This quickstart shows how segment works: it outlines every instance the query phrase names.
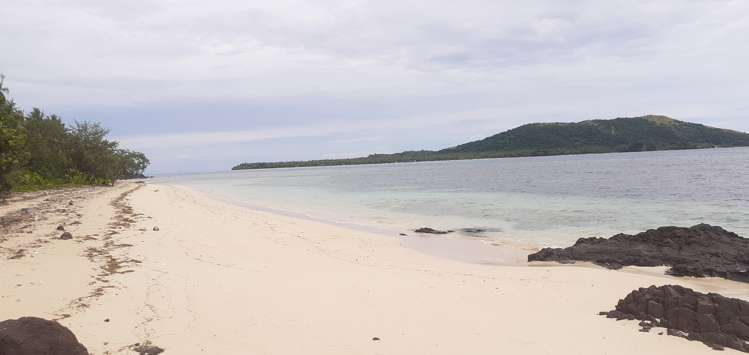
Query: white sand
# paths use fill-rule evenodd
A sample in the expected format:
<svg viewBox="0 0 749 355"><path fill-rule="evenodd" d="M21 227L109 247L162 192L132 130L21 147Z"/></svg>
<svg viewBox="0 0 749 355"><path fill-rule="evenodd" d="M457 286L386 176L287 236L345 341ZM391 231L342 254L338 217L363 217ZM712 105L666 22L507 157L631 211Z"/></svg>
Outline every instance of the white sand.
<svg viewBox="0 0 749 355"><path fill-rule="evenodd" d="M109 202L137 185L127 182L111 189L99 189L78 193L75 215L33 222L34 233L9 235L0 245L0 320L28 315L52 318L70 314L60 322L71 328L93 354L130 353L126 346L147 340L166 349L166 354L629 354L715 354L704 344L658 334L638 332L637 322L609 320L596 313L612 309L618 300L637 287L678 283L702 291L717 291L728 296L749 297L749 286L728 281L673 278L661 275L663 269L612 271L590 266L502 266L473 264L431 256L400 245L399 239L370 234L321 223L246 209L213 199L183 187L147 184L124 200L139 214L132 225L118 229L105 246L105 238L116 209ZM49 240L56 223L77 219L82 224L68 227L76 237L74 241ZM122 267L114 275L101 269L109 255ZM5 258L17 248L29 247L26 257L10 260ZM88 259L86 249L92 247L102 251ZM83 240L86 234L98 239ZM33 242L40 238L50 243Z"/></svg>

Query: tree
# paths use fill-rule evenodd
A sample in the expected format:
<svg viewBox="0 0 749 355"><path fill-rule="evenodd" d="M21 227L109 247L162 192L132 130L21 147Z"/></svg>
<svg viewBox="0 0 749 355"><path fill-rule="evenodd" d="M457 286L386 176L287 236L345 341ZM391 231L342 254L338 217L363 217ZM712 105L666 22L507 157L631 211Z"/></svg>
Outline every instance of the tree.
<svg viewBox="0 0 749 355"><path fill-rule="evenodd" d="M28 158L28 154L25 149L26 143L26 134L23 123L23 116L20 110L16 109L14 101L8 101L5 95L9 91L3 86L4 76L0 75L0 193L5 193L10 189L10 185L6 177L8 173L23 166Z"/></svg>
<svg viewBox="0 0 749 355"><path fill-rule="evenodd" d="M0 194L12 190L28 190L41 189L67 185L90 184L112 184L116 179L142 177L144 172L150 161L141 153L119 148L118 143L107 139L108 130L97 123L87 122L76 122L72 127L68 127L55 115L46 115L40 110L36 108L26 115L7 97L8 91L4 84L4 77L0 75Z"/></svg>
<svg viewBox="0 0 749 355"><path fill-rule="evenodd" d="M4 82L5 76L2 74L0 74L0 104L4 104L6 100L5 95L9 93L9 90L5 87L4 86Z"/></svg>
<svg viewBox="0 0 749 355"><path fill-rule="evenodd" d="M66 127L58 117L54 115L50 116L45 116L41 110L35 108L26 117L25 122L25 126L27 133L27 149L30 155L27 168L46 178L53 178L58 179L65 178L67 174L71 171L72 165L68 152L65 147L67 137Z"/></svg>
<svg viewBox="0 0 749 355"><path fill-rule="evenodd" d="M145 170L150 163L147 157L142 153L118 148L117 153L119 160L120 169L119 176L126 179L131 178L143 178Z"/></svg>
<svg viewBox="0 0 749 355"><path fill-rule="evenodd" d="M71 161L73 166L76 170L92 180L100 180L101 183L112 183L115 179L119 177L120 167L120 161L116 154L118 143L106 140L106 137L109 131L98 123L85 122L75 122L74 126L69 130L69 137L68 141Z"/></svg>

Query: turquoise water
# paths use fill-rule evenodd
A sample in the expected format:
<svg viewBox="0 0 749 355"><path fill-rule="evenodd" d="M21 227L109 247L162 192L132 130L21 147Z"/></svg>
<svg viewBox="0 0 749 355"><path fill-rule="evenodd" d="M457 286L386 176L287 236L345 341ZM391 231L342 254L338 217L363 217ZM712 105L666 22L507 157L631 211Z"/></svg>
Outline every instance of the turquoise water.
<svg viewBox="0 0 749 355"><path fill-rule="evenodd" d="M486 231L479 233L461 232L468 237L476 236L539 245L566 245L580 237L607 236L622 232L632 233L664 225L690 226L701 222L719 225L749 238L749 148L679 151L433 162L354 166L251 170L157 178L161 181L185 185L243 205L395 234L423 226L445 229L481 228Z"/></svg>

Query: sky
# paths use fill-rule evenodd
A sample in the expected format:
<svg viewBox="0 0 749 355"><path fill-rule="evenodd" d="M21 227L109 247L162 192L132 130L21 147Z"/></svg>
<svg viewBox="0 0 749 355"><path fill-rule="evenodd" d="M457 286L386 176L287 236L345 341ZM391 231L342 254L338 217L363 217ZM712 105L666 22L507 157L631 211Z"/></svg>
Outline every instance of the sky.
<svg viewBox="0 0 749 355"><path fill-rule="evenodd" d="M148 174L222 171L244 162L350 157L407 150L446 148L532 122L564 122L655 114L749 132L749 0L711 0L603 1L407 0L284 0L262 1L232 0L142 0L120 1L80 0L0 0L0 73L4 74L13 99L26 111L36 106L67 121L100 121L124 147L145 152L152 161Z"/></svg>

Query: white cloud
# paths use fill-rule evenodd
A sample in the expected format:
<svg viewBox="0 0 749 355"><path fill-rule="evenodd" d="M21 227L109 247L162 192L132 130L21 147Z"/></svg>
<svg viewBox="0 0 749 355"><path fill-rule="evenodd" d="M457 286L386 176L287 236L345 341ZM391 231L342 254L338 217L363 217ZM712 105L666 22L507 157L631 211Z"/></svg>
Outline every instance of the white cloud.
<svg viewBox="0 0 749 355"><path fill-rule="evenodd" d="M144 150L156 148L178 147L240 143L292 138L321 137L351 133L366 132L421 129L427 125L431 127L448 126L472 119L480 121L484 118L495 114L497 112L476 110L471 112L463 112L457 117L451 115L438 115L403 117L373 121L364 120L349 122L342 122L319 124L310 124L264 129L216 131L160 134L145 134L130 136L122 136L114 138L124 146ZM364 137L349 138L351 137L336 138L333 142L342 143L365 143L375 141L379 138L368 135Z"/></svg>
<svg viewBox="0 0 749 355"><path fill-rule="evenodd" d="M134 147L141 149L190 146L205 144L224 144L242 142L249 142L285 138L315 137L340 132L340 129L320 127L302 127L300 128L285 128L258 130L202 132L198 133L183 133L137 136L117 138L124 145Z"/></svg>
<svg viewBox="0 0 749 355"><path fill-rule="evenodd" d="M179 117L153 132L159 121L145 123L137 117L107 121L117 136L128 131L126 142L158 152L159 147L279 139L295 136L321 137L342 132L361 133L388 122L420 122L423 137L402 137L401 145L419 146L429 134L441 134L445 145L532 120L576 120L656 113L749 131L745 93L749 91L749 49L745 38L749 30L749 2L738 0L650 1L612 0L534 1L488 0L444 1L283 0L267 1L221 0L140 0L121 2L86 0L4 0L0 32L0 71L6 74L14 98L24 107L41 104L48 111L79 114L93 110L105 117L73 117L79 119L107 119L107 113L123 118L129 110L171 112ZM335 111L338 105L367 101L358 109L346 106L347 120L314 112L299 112L294 125L259 126L257 116L244 118L246 126L229 132L221 127L237 117L193 115L169 108L194 105L208 107L232 101L239 112L239 101L291 107L316 98L324 98L328 107L309 110ZM196 120L211 120L217 133L195 133L188 129ZM435 120L464 136L445 134L427 118L437 116L447 118ZM473 119L480 110L482 124L467 128L460 123ZM390 109L386 116L371 113L373 102ZM362 141L348 151L366 151L370 142ZM274 159L276 152L267 152L266 159ZM277 119L271 112L262 121Z"/></svg>

